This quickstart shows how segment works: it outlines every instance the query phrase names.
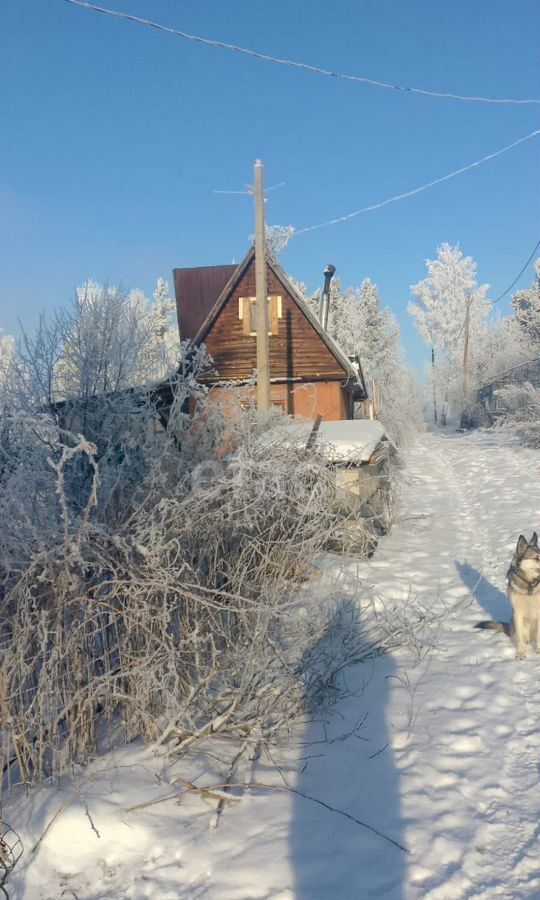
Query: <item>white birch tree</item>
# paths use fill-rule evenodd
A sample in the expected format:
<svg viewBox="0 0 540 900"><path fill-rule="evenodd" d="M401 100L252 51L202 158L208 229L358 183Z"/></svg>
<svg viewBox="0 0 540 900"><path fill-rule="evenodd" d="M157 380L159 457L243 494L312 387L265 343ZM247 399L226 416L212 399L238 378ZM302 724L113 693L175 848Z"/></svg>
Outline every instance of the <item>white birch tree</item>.
<svg viewBox="0 0 540 900"><path fill-rule="evenodd" d="M113 287L88 280L77 289L71 308L55 310L51 315L42 315L35 335L23 334L18 361L28 394L35 403L51 407L59 402L75 398L84 402L94 397L116 393L134 387L142 387L162 380L177 370L180 354L180 343L178 330L173 313L174 301L169 297L167 283L159 278L152 303L140 290L128 291L120 287Z"/></svg>
<svg viewBox="0 0 540 900"><path fill-rule="evenodd" d="M63 341L56 373L58 389L68 396L91 396L155 382L173 373L179 361L179 332L171 315L174 305L168 294L167 282L158 278L153 304L140 290L127 290L98 284L90 280L78 289L72 310L66 315L60 314L61 329Z"/></svg>
<svg viewBox="0 0 540 900"><path fill-rule="evenodd" d="M479 341L483 325L492 307L488 297L489 284L478 285L476 277L476 264L471 257L464 257L459 245L453 246L444 242L437 250L437 259L426 261L427 277L410 288L417 300L408 304L409 314L413 317L419 334L432 349L433 366L431 375L434 392L440 391L441 383L445 385L442 420L444 425L447 406L452 399L457 400L461 390L464 361L464 344L467 330L466 321L468 309L468 327L469 353L473 356Z"/></svg>

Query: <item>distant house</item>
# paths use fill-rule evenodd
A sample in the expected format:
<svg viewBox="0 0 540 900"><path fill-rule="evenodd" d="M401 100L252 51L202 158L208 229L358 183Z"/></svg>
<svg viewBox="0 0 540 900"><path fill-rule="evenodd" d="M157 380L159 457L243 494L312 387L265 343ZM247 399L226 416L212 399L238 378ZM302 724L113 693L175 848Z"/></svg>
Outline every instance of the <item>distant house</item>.
<svg viewBox="0 0 540 900"><path fill-rule="evenodd" d="M515 365L508 369L491 376L483 383L475 387L476 400L485 410L488 420L492 421L508 412L499 395L500 391L506 388L521 386L528 384L535 388L540 388L540 357L536 357ZM522 405L526 403L523 397Z"/></svg>
<svg viewBox="0 0 540 900"><path fill-rule="evenodd" d="M367 396L360 363L347 357L329 336L275 259L268 255L266 262L269 309L269 356L272 403L287 413L314 419L320 414L326 420L353 419L354 402L365 400ZM255 252L252 247L240 265L232 265L174 269L174 281L180 333L182 340L190 339L196 347L204 343L214 362L214 369L201 378L217 396L223 389L223 382L237 384L240 397L247 402L254 393L253 374L257 367L256 347Z"/></svg>

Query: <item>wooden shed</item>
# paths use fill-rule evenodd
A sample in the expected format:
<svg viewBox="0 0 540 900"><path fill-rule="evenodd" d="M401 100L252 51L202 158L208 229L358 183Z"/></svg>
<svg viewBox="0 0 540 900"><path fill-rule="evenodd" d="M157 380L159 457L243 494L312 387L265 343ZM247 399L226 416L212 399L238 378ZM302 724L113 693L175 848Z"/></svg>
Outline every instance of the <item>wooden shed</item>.
<svg viewBox="0 0 540 900"><path fill-rule="evenodd" d="M314 419L320 414L326 420L353 419L354 401L361 401L367 398L360 362L347 358L327 333L274 258L268 255L266 260L269 313L269 354L272 403L287 413ZM252 247L240 265L174 269L174 281L180 333L182 340L190 339L196 347L204 343L214 362L214 369L202 379L211 386L213 393L219 396L223 382L237 385L241 397L247 401L254 393L253 374L257 367L256 346L255 251Z"/></svg>

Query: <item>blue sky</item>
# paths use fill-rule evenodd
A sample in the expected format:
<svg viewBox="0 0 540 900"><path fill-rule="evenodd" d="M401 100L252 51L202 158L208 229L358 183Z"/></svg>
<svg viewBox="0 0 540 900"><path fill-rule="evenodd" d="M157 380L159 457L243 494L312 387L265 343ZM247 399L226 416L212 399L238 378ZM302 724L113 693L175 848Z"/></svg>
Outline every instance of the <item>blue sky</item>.
<svg viewBox="0 0 540 900"><path fill-rule="evenodd" d="M173 266L206 265L242 259L253 231L251 198L212 193L217 189L242 189L251 179L254 159L264 159L267 184L287 183L268 196L267 221L301 227L321 222L418 186L496 150L540 126L539 106L494 106L422 97L335 81L188 42L54 0L2 0L0 18L0 328L17 334L19 318L32 330L41 310L66 303L85 276L151 291L159 274L169 279ZM188 31L337 70L430 89L488 96L540 97L538 0L471 0L402 2L398 0L272 0L111 0L102 4ZM540 238L539 137L476 169L420 195L344 223L295 237L281 258L288 272L316 289L324 266L331 261L345 285L357 285L367 275L378 283L383 301L398 317L409 362L420 370L427 355L406 313L410 285L424 276L425 261L442 241L457 243L478 262L479 280L490 283L495 297L509 285ZM532 265L520 282L532 281Z"/></svg>

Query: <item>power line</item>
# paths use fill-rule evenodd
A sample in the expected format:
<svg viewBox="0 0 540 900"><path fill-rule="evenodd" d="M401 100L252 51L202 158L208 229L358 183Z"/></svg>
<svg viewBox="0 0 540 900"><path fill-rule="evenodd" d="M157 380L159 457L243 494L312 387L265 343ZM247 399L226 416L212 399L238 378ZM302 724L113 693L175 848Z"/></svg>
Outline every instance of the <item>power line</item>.
<svg viewBox="0 0 540 900"><path fill-rule="evenodd" d="M277 57L233 44L184 32L174 28L143 18L118 11L109 9L81 0L65 0L73 5L121 19L130 21L194 42L231 51L268 62L314 73L319 75L373 87L431 97L471 102L479 102L491 104L501 104L524 105L531 104L540 105L540 99L504 98L493 98L463 95L454 93L433 91L379 81L365 77L337 72L291 59Z"/></svg>
<svg viewBox="0 0 540 900"><path fill-rule="evenodd" d="M459 332L448 352L450 354L451 354L457 345L463 333L465 326L465 320L464 320L461 327Z"/></svg>
<svg viewBox="0 0 540 900"><path fill-rule="evenodd" d="M537 252L540 247L540 239L535 246L532 252L516 277L507 289L501 294L492 302L492 306L496 304L501 300L511 291L525 271Z"/></svg>
<svg viewBox="0 0 540 900"><path fill-rule="evenodd" d="M506 290L497 297L491 304L493 306L501 300L512 290L531 262L540 246L540 240L539 240L525 263L518 274ZM452 353L460 339L465 327L465 319L458 334L451 347L449 352Z"/></svg>
<svg viewBox="0 0 540 900"><path fill-rule="evenodd" d="M242 191L243 190L213 190L214 195L215 194L242 195L253 196L253 189L250 185L246 185L246 189ZM274 185L264 190L265 195L272 191L277 189L286 185L286 182L282 182Z"/></svg>
<svg viewBox="0 0 540 900"><path fill-rule="evenodd" d="M360 209L328 221L300 229L295 232L295 236L301 234L343 222L364 213L378 209L390 204L418 194L434 186L449 180L465 172L501 155L528 140L540 134L540 128L498 150L478 160L450 173L412 190L396 195L378 203Z"/></svg>
<svg viewBox="0 0 540 900"><path fill-rule="evenodd" d="M324 222L298 229L294 228L290 235L290 239L299 235L346 221L364 213L376 210L398 201L414 196L432 187L445 182L501 155L540 134L540 128L536 130L504 147L485 156L484 157L443 176L414 189L388 198L383 201L368 206L339 217ZM513 283L502 296L493 302L496 303L508 293L526 268L539 245L538 243L526 264ZM214 193L228 193L249 194L249 191L214 191ZM275 186L281 187L281 184Z"/></svg>
<svg viewBox="0 0 540 900"><path fill-rule="evenodd" d="M489 380L480 384L474 385L474 390L480 390L485 387L486 387L503 377L521 368L524 368L535 362L540 362L540 357L534 357L509 368L509 369L499 372L489 378Z"/></svg>

